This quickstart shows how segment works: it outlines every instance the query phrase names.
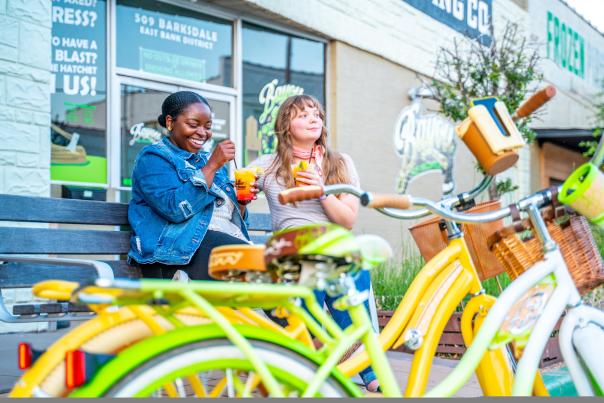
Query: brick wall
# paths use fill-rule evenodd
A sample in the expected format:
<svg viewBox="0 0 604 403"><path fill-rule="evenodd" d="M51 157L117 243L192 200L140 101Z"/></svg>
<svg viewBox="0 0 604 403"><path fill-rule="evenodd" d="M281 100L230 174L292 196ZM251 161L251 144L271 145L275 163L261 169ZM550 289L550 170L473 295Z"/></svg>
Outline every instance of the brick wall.
<svg viewBox="0 0 604 403"><path fill-rule="evenodd" d="M50 195L50 143L49 128L50 124L51 0L0 0L0 193L45 196ZM27 289L3 290L2 297L9 308L15 303L26 303L31 301L31 291ZM47 329L49 325L45 322L15 325L0 322L0 333Z"/></svg>
<svg viewBox="0 0 604 403"><path fill-rule="evenodd" d="M0 0L0 137L0 193L48 196L50 192L50 139L49 135L50 115L50 78L51 2L46 0Z"/></svg>

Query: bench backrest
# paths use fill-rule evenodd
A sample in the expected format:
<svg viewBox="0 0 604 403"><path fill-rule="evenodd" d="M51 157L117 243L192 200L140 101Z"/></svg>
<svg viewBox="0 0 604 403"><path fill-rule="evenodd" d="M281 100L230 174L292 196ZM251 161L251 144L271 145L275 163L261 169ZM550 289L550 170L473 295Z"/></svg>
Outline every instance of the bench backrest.
<svg viewBox="0 0 604 403"><path fill-rule="evenodd" d="M0 254L82 255L120 255L120 260L103 260L113 268L115 277L141 277L140 269L127 265L125 258L129 250L130 230L127 214L128 204L96 201L20 196L0 194L0 221L51 224L46 228L35 228L24 226L12 226L8 223L0 227ZM0 266L0 288L11 288L28 287L42 280L56 278L78 281L89 279L93 276L92 270L72 267L21 263L7 263ZM265 241L271 229L270 214L250 214L249 221L254 243ZM74 224L74 228L68 228L64 225L59 228L54 224Z"/></svg>

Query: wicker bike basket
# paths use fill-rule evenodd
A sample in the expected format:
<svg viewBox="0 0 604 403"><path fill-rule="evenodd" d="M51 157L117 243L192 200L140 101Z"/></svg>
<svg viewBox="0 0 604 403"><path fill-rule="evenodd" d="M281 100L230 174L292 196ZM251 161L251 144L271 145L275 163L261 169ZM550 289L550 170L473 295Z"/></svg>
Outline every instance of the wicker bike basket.
<svg viewBox="0 0 604 403"><path fill-rule="evenodd" d="M482 224L462 224L461 229L464 233L464 237L474 264L477 270L480 279L483 280L493 277L505 271L504 267L500 263L496 256L489 249L486 240L495 232L503 228L503 221L499 221ZM435 217L420 222L409 229L419 249L422 256L426 262L446 247L448 243L446 229L444 220L439 217ZM466 211L466 213L483 213L499 209L501 206L498 200L491 201L480 203Z"/></svg>
<svg viewBox="0 0 604 403"><path fill-rule="evenodd" d="M541 212L546 222L548 231L553 239L558 245L572 277L579 291L582 295L590 291L604 282L604 264L594 241L587 219L573 212L568 212L562 207L552 208L551 206ZM489 247L497 257L512 280L544 258L543 247L528 220L520 221L518 216L513 224L493 234L488 241Z"/></svg>

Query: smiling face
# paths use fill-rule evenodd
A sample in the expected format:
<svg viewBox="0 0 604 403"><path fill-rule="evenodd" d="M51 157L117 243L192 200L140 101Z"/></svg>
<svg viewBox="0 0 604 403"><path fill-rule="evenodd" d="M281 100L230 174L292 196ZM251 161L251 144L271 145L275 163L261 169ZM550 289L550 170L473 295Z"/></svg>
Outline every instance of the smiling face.
<svg viewBox="0 0 604 403"><path fill-rule="evenodd" d="M171 129L170 141L178 147L192 153L198 153L202 148L204 143L210 139L212 135L211 126L212 128L212 116L210 108L204 103L199 102L191 104L175 117L168 115L166 118L166 126Z"/></svg>
<svg viewBox="0 0 604 403"><path fill-rule="evenodd" d="M294 146L307 148L313 145L321 135L323 128L323 121L319 109L313 106L307 105L302 109L293 108L295 110L291 112L293 116L290 122L289 131L291 135L292 142Z"/></svg>

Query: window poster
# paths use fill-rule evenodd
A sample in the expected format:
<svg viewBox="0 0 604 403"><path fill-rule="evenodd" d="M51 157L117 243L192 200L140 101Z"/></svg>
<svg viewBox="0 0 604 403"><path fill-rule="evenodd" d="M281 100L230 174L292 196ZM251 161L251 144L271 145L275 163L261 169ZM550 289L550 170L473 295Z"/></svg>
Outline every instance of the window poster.
<svg viewBox="0 0 604 403"><path fill-rule="evenodd" d="M107 184L106 127L106 30L105 16L106 4L104 0L52 0L52 25L51 44L52 48L51 85L51 179L56 181Z"/></svg>
<svg viewBox="0 0 604 403"><path fill-rule="evenodd" d="M117 60L118 66L144 72L199 82L205 82L231 87L232 23L186 9L159 2L146 2L127 0L118 1L117 12Z"/></svg>

